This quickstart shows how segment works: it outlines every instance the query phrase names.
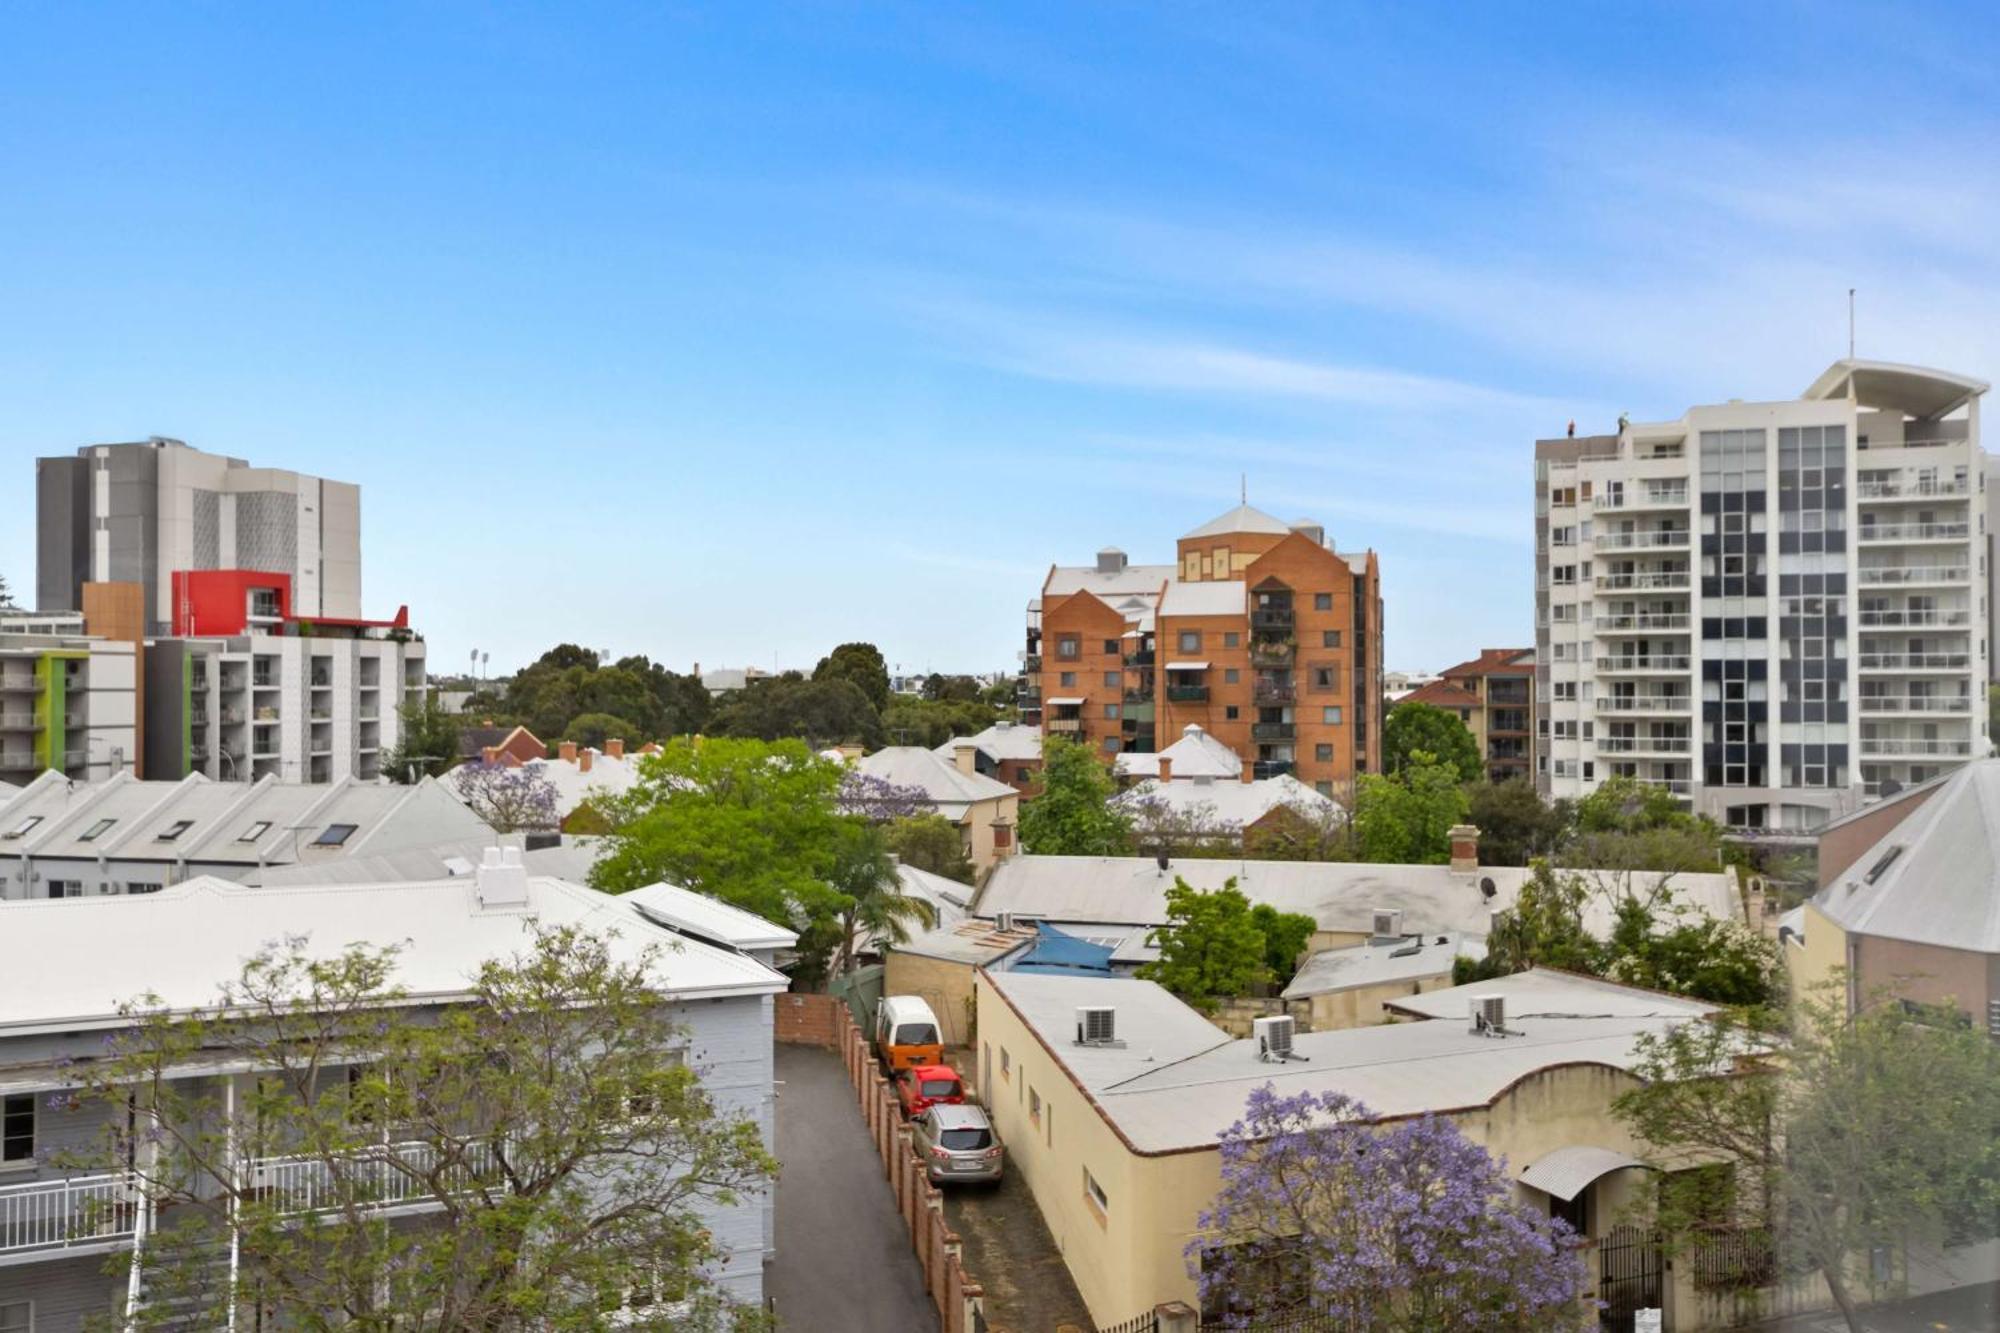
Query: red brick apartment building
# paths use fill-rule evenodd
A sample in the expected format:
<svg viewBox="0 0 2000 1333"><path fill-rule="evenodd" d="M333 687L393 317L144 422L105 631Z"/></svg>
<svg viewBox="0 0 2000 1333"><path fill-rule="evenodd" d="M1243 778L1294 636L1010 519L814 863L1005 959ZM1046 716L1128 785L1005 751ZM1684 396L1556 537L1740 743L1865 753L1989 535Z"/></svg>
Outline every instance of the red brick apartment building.
<svg viewBox="0 0 2000 1333"><path fill-rule="evenodd" d="M1382 715L1382 612L1378 559L1373 551L1349 556L1332 549L1319 525L1304 520L1290 525L1245 504L1182 536L1173 565L1131 565L1119 549L1101 550L1094 566L1052 567L1030 612L1021 696L1024 720L1039 723L1044 733L1084 741L1107 760L1121 751L1152 752L1158 738L1177 738L1188 723L1197 723L1243 758L1245 779L1290 774L1328 794L1344 795L1356 773L1379 771Z"/></svg>

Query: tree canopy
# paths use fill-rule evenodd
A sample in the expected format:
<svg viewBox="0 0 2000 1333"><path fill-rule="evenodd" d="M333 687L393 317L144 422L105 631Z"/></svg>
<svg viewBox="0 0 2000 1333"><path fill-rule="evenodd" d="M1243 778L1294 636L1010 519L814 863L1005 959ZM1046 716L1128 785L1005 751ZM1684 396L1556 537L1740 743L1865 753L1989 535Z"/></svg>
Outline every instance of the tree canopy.
<svg viewBox="0 0 2000 1333"><path fill-rule="evenodd" d="M709 696L696 677L674 673L640 654L620 659L614 664L603 664L594 651L571 644L560 644L517 673L508 686L497 714L517 720L544 739L569 738L600 746L605 735L618 735L636 745L650 739L695 733L704 727L709 713ZM607 719L618 724L619 730L608 730Z"/></svg>
<svg viewBox="0 0 2000 1333"><path fill-rule="evenodd" d="M1233 1326L1256 1328L1258 1317L1300 1307L1324 1311L1342 1326L1397 1333L1467 1328L1512 1333L1595 1329L1598 1318L1584 1303L1591 1284L1567 1224L1512 1202L1512 1183L1492 1158L1447 1120L1423 1117L1373 1126L1368 1108L1339 1092L1282 1097L1269 1082L1251 1091L1244 1114L1220 1139L1222 1183L1214 1203L1199 1216L1201 1232L1187 1247L1206 1309Z"/></svg>
<svg viewBox="0 0 2000 1333"><path fill-rule="evenodd" d="M1398 774L1421 753L1453 770L1461 782L1475 782L1484 775L1484 764L1471 731L1457 715L1441 707L1415 702L1403 702L1391 707L1383 728L1383 760L1386 773Z"/></svg>
<svg viewBox="0 0 2000 1333"><path fill-rule="evenodd" d="M890 695L889 675L885 659L873 644L864 642L848 642L836 647L818 662L812 674L813 681L845 680L855 685L878 716L888 707Z"/></svg>
<svg viewBox="0 0 2000 1333"><path fill-rule="evenodd" d="M809 680L795 672L757 680L722 697L711 713L709 734L772 741L797 737L815 750L853 741L874 749L883 742L881 717L861 688L850 679L835 677Z"/></svg>
<svg viewBox="0 0 2000 1333"><path fill-rule="evenodd" d="M600 1328L715 1330L757 1327L761 1313L733 1307L711 1272L721 1258L705 1209L735 1203L767 1185L775 1168L753 1116L721 1113L703 1088L652 976L659 950L622 962L600 936L532 925L520 954L484 964L472 980L470 1001L427 1013L392 985L396 951L355 945L332 957L308 954L303 940L269 946L250 959L204 1011L175 1015L149 996L125 1008L135 1025L77 1071L103 1137L64 1156L65 1168L134 1171L149 1201L175 1223L155 1230L144 1252L149 1301L114 1326L148 1328L249 1326L259 1308L282 1310L287 1327L368 1329L380 1333L501 1333ZM386 1225L377 1211L384 1186L432 1211L413 1225ZM220 1080L177 1075L192 1062L260 1071L226 1101ZM235 1227L237 1284L215 1281L218 1238ZM287 1156L284 1174L238 1170L240 1156Z"/></svg>
<svg viewBox="0 0 2000 1333"><path fill-rule="evenodd" d="M1479 853L1482 864L1498 866L1527 866L1533 858L1553 856L1567 836L1570 811L1566 801L1552 805L1542 800L1529 777L1514 777L1498 783L1483 780L1467 785L1468 821L1480 829Z"/></svg>
<svg viewBox="0 0 2000 1333"><path fill-rule="evenodd" d="M1045 738L1043 746L1042 791L1021 803L1020 834L1024 849L1035 854L1110 856L1127 855L1131 845L1130 819L1110 802L1117 789L1111 771L1085 746L1054 735Z"/></svg>
<svg viewBox="0 0 2000 1333"><path fill-rule="evenodd" d="M1252 916L1250 903L1231 877L1220 890L1197 891L1178 876L1166 895L1167 924L1152 931L1148 940L1159 948L1159 958L1138 968L1139 977L1153 980L1195 1008L1211 1011L1220 999L1248 995L1252 985L1269 977L1266 936Z"/></svg>
<svg viewBox="0 0 2000 1333"><path fill-rule="evenodd" d="M900 857L903 864L967 884L975 882L975 868L965 851L963 837L958 827L940 814L929 813L912 815L892 821L883 827L889 851Z"/></svg>
<svg viewBox="0 0 2000 1333"><path fill-rule="evenodd" d="M1357 780L1353 826L1359 860L1382 863L1427 864L1448 862L1450 852L1449 828L1463 822L1470 807L1456 770L1421 751L1413 751L1395 775L1363 774Z"/></svg>
<svg viewBox="0 0 2000 1333"><path fill-rule="evenodd" d="M431 696L420 703L403 705L398 709L399 727L398 743L385 762L384 771L393 782L409 784L425 776L437 777L459 761L460 717L445 711Z"/></svg>
<svg viewBox="0 0 2000 1333"><path fill-rule="evenodd" d="M1933 1011L1872 995L1850 1015L1843 979L1829 986L1803 996L1789 1032L1771 1011L1733 1011L1709 1022L1685 1024L1641 1043L1640 1082L1613 1105L1669 1172L1660 1195L1661 1226L1672 1246L1685 1249L1727 1232L1768 1248L1772 1261L1786 1272L1818 1271L1853 1331L1862 1330L1854 1288L1861 1260L1876 1246L1899 1247L1914 1235L1991 1234L2000 1199L2000 1048L1955 1012ZM1772 1276L1770 1264L1742 1261L1721 1278L1760 1286Z"/></svg>
<svg viewBox="0 0 2000 1333"><path fill-rule="evenodd" d="M506 833L528 830L554 830L560 824L559 797L554 784L536 768L488 762L480 758L455 769L451 779L467 806L497 832Z"/></svg>

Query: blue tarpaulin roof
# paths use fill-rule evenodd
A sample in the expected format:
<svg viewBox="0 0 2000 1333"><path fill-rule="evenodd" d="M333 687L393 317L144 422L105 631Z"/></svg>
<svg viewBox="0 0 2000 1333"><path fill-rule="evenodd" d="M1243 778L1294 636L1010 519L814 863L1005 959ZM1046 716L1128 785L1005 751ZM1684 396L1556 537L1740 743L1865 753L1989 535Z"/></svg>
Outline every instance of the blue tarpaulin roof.
<svg viewBox="0 0 2000 1333"><path fill-rule="evenodd" d="M1011 966L1014 971L1076 975L1113 975L1110 963L1112 948L1075 937L1044 923L1037 923L1038 938L1025 955Z"/></svg>

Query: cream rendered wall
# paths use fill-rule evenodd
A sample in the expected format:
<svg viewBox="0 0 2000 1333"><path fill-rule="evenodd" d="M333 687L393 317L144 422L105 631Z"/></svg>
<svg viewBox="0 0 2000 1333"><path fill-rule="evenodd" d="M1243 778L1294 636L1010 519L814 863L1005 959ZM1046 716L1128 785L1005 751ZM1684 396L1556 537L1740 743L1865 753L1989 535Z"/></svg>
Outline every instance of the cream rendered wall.
<svg viewBox="0 0 2000 1333"><path fill-rule="evenodd" d="M960 826L966 833L969 844L968 854L976 870L983 872L993 866L997 861L1018 851L1018 836L1004 849L995 846L993 830L995 822L1004 822L1018 831L1018 794L1010 793L1005 796L971 804Z"/></svg>
<svg viewBox="0 0 2000 1333"><path fill-rule="evenodd" d="M361 617L362 574L360 538L361 499L359 485L333 481L321 481L320 524L321 567L320 584L323 616L352 619Z"/></svg>
<svg viewBox="0 0 2000 1333"><path fill-rule="evenodd" d="M1805 938L1803 946L1796 949L1788 948L1784 957L1791 968L1792 987L1794 995L1803 995L1848 967L1849 945L1845 931L1814 904L1809 902L1804 906Z"/></svg>
<svg viewBox="0 0 2000 1333"><path fill-rule="evenodd" d="M1382 1008L1385 1002L1450 987L1452 980L1450 972L1434 976L1361 987L1310 997L1307 1020L1311 1031L1323 1031L1376 1025L1392 1019Z"/></svg>
<svg viewBox="0 0 2000 1333"><path fill-rule="evenodd" d="M913 995L924 999L938 1019L947 1045L964 1045L971 1034L970 1013L974 995L974 968L969 964L896 951L891 951L885 961L884 993L890 995ZM963 1070L968 1077L972 1076L972 1070Z"/></svg>

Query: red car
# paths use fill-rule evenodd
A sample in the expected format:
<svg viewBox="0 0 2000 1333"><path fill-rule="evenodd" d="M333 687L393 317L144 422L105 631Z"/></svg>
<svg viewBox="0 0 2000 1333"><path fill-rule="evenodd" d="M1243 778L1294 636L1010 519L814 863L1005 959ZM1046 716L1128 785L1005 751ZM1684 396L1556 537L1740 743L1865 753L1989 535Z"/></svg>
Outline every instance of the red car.
<svg viewBox="0 0 2000 1333"><path fill-rule="evenodd" d="M904 1115L913 1118L933 1105L962 1104L965 1100L965 1088L956 1071L946 1064L927 1064L914 1066L901 1072L894 1081Z"/></svg>

